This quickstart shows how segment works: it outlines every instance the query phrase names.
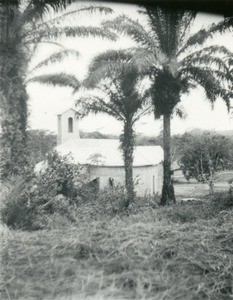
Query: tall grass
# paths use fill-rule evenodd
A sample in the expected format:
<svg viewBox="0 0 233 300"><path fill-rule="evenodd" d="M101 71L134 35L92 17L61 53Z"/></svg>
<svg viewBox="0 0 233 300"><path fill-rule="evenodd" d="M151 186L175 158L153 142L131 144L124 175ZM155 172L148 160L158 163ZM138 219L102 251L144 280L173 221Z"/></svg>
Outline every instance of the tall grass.
<svg viewBox="0 0 233 300"><path fill-rule="evenodd" d="M13 231L3 226L1 233L1 250L2 266L1 299L94 299L148 299L152 300L173 299L196 300L200 299L223 300L231 299L233 295L233 211L221 208L218 212L210 207L212 202L196 204L191 202L163 208L155 208L145 205L138 205L136 209L132 207L129 216L123 213L115 216L111 215L104 217L94 208L91 212L91 205L83 205L77 213L77 221L75 226L71 227L33 232ZM93 218L81 217L81 215L88 215L88 209Z"/></svg>

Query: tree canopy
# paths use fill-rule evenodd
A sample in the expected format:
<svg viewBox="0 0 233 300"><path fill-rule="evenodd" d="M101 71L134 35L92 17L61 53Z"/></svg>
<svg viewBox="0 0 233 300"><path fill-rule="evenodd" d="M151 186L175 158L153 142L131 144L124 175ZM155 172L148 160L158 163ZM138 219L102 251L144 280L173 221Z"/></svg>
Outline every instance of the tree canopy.
<svg viewBox="0 0 233 300"><path fill-rule="evenodd" d="M204 131L204 133L198 134L187 133L177 139L176 144L178 145L178 149L179 155L178 162L184 175L187 179L194 178L198 181L204 182L208 182L212 171L212 175L216 172L221 170L232 169L233 167L233 141L227 137L214 132Z"/></svg>

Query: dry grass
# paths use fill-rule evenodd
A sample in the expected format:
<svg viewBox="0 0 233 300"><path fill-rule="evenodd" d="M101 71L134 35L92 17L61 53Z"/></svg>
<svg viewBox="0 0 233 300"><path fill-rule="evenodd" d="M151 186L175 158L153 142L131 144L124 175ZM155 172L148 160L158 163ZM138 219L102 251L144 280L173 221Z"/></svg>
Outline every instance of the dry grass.
<svg viewBox="0 0 233 300"><path fill-rule="evenodd" d="M224 211L208 219L211 207L204 203L200 206L192 203L183 203L175 207L159 208L144 207L128 216L121 215L114 218L97 217L93 220L85 218L77 222L77 226L47 231L29 232L13 231L3 226L1 241L2 274L1 281L1 299L54 299L58 300L77 299L90 299L94 300L111 299L148 299L152 300L179 299L191 300L206 299L217 300L233 298L233 210Z"/></svg>

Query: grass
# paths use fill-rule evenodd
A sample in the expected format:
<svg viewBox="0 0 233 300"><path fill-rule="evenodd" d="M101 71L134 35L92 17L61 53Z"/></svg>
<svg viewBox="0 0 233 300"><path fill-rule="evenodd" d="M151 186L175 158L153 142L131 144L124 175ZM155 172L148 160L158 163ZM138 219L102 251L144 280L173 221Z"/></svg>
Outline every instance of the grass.
<svg viewBox="0 0 233 300"><path fill-rule="evenodd" d="M174 300L179 299L191 300L206 299L216 300L231 299L233 294L233 211L215 206L209 199L204 202L182 202L175 206L154 209L150 206L132 207L129 215L122 214L111 218L98 215L89 219L87 211L92 207L83 207L79 212L79 219L76 226L33 232L13 231L3 225L1 232L1 264L2 268L1 285L1 299L48 299L65 300L83 299L102 300L146 299L155 300L170 299Z"/></svg>
<svg viewBox="0 0 233 300"><path fill-rule="evenodd" d="M177 171L175 177L174 176L175 182L175 193L178 199L187 198L205 198L208 194L209 196L209 187L207 183L202 183L198 182L194 179L192 179L188 183L183 176L181 171ZM217 172L214 177L214 191L218 193L218 192L227 191L229 190L229 186L228 181L233 178L233 171L220 171L222 172Z"/></svg>

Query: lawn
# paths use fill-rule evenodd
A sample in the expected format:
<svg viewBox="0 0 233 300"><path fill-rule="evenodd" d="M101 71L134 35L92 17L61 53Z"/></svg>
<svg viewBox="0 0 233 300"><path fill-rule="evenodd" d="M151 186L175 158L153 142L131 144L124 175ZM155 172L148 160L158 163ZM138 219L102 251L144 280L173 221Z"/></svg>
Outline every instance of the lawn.
<svg viewBox="0 0 233 300"><path fill-rule="evenodd" d="M233 298L233 211L220 204L221 196L215 201L211 200L180 202L175 206L164 207L150 206L149 202L133 206L129 215L103 216L97 214L93 217L87 212L93 208L89 206L80 211L80 217L75 226L32 232L14 231L2 225L1 233L1 263L2 267L1 286L1 299L91 299L95 300L118 299L148 299L152 300L179 299L191 300L206 299L217 300Z"/></svg>
<svg viewBox="0 0 233 300"><path fill-rule="evenodd" d="M209 195L209 187L207 183L202 183L198 182L194 179L191 179L189 183L184 177L181 171L177 171L174 177L175 183L175 193L178 199L186 199L190 198L199 199L205 197ZM228 181L233 178L233 171L220 171L222 172L217 172L214 177L214 192L221 192L225 191L225 192L229 189L229 185Z"/></svg>

